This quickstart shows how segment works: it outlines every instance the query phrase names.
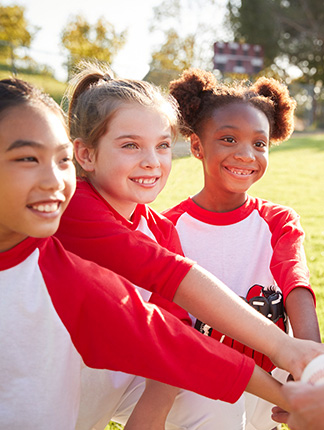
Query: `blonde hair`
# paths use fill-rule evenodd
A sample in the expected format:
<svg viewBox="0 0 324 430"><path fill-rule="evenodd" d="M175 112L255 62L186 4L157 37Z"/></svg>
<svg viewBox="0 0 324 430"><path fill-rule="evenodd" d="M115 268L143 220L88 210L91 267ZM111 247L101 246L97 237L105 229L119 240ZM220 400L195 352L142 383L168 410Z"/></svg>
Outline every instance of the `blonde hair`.
<svg viewBox="0 0 324 430"><path fill-rule="evenodd" d="M135 103L148 108L157 109L169 119L173 141L175 141L178 134L178 129L179 115L177 103L173 97L169 95L163 94L159 88L145 81L126 79L115 79L111 70L106 64L83 62L78 66L78 72L71 80L63 99L63 106L68 104L68 122L71 139L81 138L87 147L92 149L97 150L98 139L106 133L113 115L125 104ZM78 176L86 176L86 173L76 161L76 167Z"/></svg>

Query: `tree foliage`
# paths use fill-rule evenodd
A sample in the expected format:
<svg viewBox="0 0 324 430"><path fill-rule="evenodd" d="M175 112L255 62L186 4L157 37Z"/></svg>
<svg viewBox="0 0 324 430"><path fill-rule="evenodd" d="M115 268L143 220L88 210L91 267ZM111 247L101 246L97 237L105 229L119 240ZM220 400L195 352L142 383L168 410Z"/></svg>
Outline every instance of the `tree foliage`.
<svg viewBox="0 0 324 430"><path fill-rule="evenodd" d="M150 70L145 79L155 83L167 87L170 81L178 77L183 70L188 68L193 64L194 56L194 51L195 41L193 36L191 35L181 38L173 28L166 32L166 41L161 47L152 53L152 59L150 65Z"/></svg>
<svg viewBox="0 0 324 430"><path fill-rule="evenodd" d="M145 79L164 86L168 85L169 81L175 78L185 69L193 66L208 69L212 68L213 44L215 41L217 30L212 19L206 19L206 17L211 18L213 14L217 15L220 3L226 4L224 0L219 1L213 0L163 0L160 4L153 9L154 16L151 27L151 32L160 36L161 44L153 51L150 66L150 70Z"/></svg>
<svg viewBox="0 0 324 430"><path fill-rule="evenodd" d="M78 15L69 22L61 34L61 44L69 51L68 68L69 73L74 65L83 59L92 59L94 58L99 61L104 61L111 64L115 56L124 45L126 41L126 31L119 33L117 33L113 25L103 18L99 18L97 22L93 25L87 22L85 18L80 15Z"/></svg>
<svg viewBox="0 0 324 430"><path fill-rule="evenodd" d="M287 58L290 63L298 67L303 74L306 81L313 83L324 80L324 9L322 0L228 0L229 22L234 34L235 40L250 43L258 43L264 46L265 54L265 65L273 64L280 56Z"/></svg>
<svg viewBox="0 0 324 430"><path fill-rule="evenodd" d="M25 17L25 8L15 5L11 6L0 6L0 57L6 61L10 62L13 71L15 71L15 63L17 59L25 59L19 52L19 48L26 47L24 48L29 48L33 38L37 30L36 28L30 29L30 26Z"/></svg>

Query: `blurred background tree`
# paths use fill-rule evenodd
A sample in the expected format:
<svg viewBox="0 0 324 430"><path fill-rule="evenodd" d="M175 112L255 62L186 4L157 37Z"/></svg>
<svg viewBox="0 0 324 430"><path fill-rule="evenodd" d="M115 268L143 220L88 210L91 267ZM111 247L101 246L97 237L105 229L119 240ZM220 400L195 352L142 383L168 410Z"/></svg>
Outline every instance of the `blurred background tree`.
<svg viewBox="0 0 324 430"><path fill-rule="evenodd" d="M29 48L34 37L37 31L37 28L32 26L25 18L25 9L17 5L10 6L0 6L0 59L10 66L12 72L15 74L18 60L27 64L32 63L32 59L27 55L23 48Z"/></svg>
<svg viewBox="0 0 324 430"><path fill-rule="evenodd" d="M292 80L291 75L295 76L294 88L296 92L296 98L299 104L299 110L303 107L307 110L307 123L316 126L324 127L324 95L322 90L324 78L324 9L322 0L228 0L226 27L233 32L233 39L238 42L255 43L263 45L265 56L265 69L262 74L277 74L289 84Z"/></svg>
<svg viewBox="0 0 324 430"><path fill-rule="evenodd" d="M77 15L68 22L62 32L61 39L62 46L68 51L68 60L66 64L68 69L69 76L74 66L82 59L94 59L112 64L114 58L118 52L124 45L126 41L127 31L117 33L114 26L102 17L98 19L96 23L92 25L81 15Z"/></svg>
<svg viewBox="0 0 324 430"><path fill-rule="evenodd" d="M208 70L212 70L213 44L220 30L211 19L206 20L206 16L210 17L217 14L220 2L215 0L163 0L160 4L153 8L153 17L150 29L153 36L159 41L153 51L150 66L150 70L144 79L162 86L167 87L170 80L177 78L184 70L190 67L199 67Z"/></svg>
<svg viewBox="0 0 324 430"><path fill-rule="evenodd" d="M190 67L194 61L194 55L195 39L193 35L189 35L185 37L180 37L176 30L172 29L166 32L166 41L152 53L152 59L150 63L150 72L146 75L145 80L156 83L164 87L167 87L170 81L178 77L182 71Z"/></svg>
<svg viewBox="0 0 324 430"><path fill-rule="evenodd" d="M324 9L322 0L229 0L227 5L228 11L228 18L227 25L232 30L235 41L262 44L265 54L265 67L274 64L278 67L286 67L287 63L297 67L307 83L315 83L324 79Z"/></svg>

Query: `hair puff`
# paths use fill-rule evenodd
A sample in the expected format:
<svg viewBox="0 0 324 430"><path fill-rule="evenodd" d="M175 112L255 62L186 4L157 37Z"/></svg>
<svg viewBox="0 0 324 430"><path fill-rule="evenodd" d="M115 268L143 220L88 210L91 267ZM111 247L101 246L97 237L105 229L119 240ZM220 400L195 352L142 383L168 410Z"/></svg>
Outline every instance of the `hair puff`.
<svg viewBox="0 0 324 430"><path fill-rule="evenodd" d="M194 128L194 124L198 121L201 115L201 111L203 98L210 94L212 94L217 84L217 80L213 74L199 69L192 68L183 72L182 76L178 79L170 82L170 93L177 101L180 107L182 118L183 119L180 130L183 135L189 137L192 133Z"/></svg>
<svg viewBox="0 0 324 430"><path fill-rule="evenodd" d="M288 88L277 80L272 78L261 77L252 85L251 90L255 91L258 95L263 96L273 102L273 114L271 132L271 140L274 142L287 140L291 135L294 129L294 113L297 103L289 94Z"/></svg>
<svg viewBox="0 0 324 430"><path fill-rule="evenodd" d="M262 77L260 78L252 85L247 81L241 81L235 82L229 85L217 81L215 77L212 73L197 69L191 69L184 71L179 79L175 80L170 83L170 93L177 100L182 117L181 133L186 137L190 137L193 133L199 134L203 128L205 122L213 113L215 109L219 109L231 103L248 103L259 109L267 116L270 127L270 142L275 143L288 139L293 131L294 125L294 111L296 107L296 101L290 97L287 87L275 79Z"/></svg>

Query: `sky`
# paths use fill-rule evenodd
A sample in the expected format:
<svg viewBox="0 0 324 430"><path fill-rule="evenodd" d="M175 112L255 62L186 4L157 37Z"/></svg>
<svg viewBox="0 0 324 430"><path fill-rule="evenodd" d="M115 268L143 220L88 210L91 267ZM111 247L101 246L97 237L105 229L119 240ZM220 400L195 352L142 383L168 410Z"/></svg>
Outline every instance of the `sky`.
<svg viewBox="0 0 324 430"><path fill-rule="evenodd" d="M65 81L67 77L66 70L63 65L66 58L66 54L60 44L60 36L64 27L75 15L82 14L90 24L94 24L102 16L114 26L117 32L128 29L127 43L117 56L112 65L115 73L124 78L141 79L148 73L152 50L159 44L156 38L148 31L153 18L153 7L161 4L163 0L50 0L2 0L1 4L5 6L16 4L25 8L25 15L28 22L39 29L32 43L30 54L36 61L49 65L53 70L57 79ZM222 17L218 7L214 7L212 16L207 12L206 17L212 18L215 26L220 25ZM188 32L195 26L194 21L195 17L188 14L187 24ZM218 0L219 5L224 4L224 0Z"/></svg>
<svg viewBox="0 0 324 430"><path fill-rule="evenodd" d="M151 43L148 30L149 23L153 16L153 6L159 4L161 0L51 0L15 0L11 1L2 1L3 6L16 4L25 8L25 15L29 23L39 28L32 45L31 56L38 61L49 65L54 69L56 78L66 80L66 71L62 65L67 57L60 45L60 36L63 29L71 18L78 14L84 16L89 23L93 24L102 16L109 22L113 24L118 33L128 28L127 44L116 59L114 69L120 75L127 78L141 79L147 73L150 56Z"/></svg>

